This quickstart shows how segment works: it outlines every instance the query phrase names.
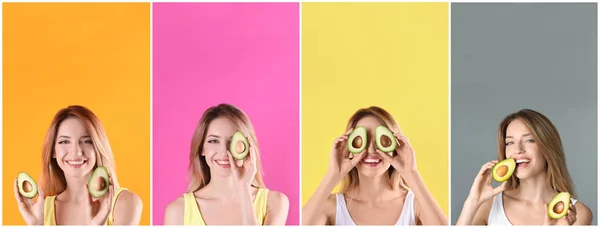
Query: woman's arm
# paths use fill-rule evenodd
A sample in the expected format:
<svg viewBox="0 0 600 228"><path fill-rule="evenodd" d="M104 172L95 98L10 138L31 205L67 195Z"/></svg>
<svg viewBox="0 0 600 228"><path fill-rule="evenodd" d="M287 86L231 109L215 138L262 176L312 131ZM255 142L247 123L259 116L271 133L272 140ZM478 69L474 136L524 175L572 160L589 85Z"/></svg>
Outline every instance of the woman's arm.
<svg viewBox="0 0 600 228"><path fill-rule="evenodd" d="M487 217L491 209L492 204L492 200L488 200L484 202L480 205L478 205L476 200L468 199L464 203L462 211L458 220L456 224L457 226L466 225L487 225Z"/></svg>
<svg viewBox="0 0 600 228"><path fill-rule="evenodd" d="M262 225L277 225L284 226L287 220L289 209L289 201L288 197L284 194L280 192L270 190L268 194L267 199L267 212L264 224Z"/></svg>
<svg viewBox="0 0 600 228"><path fill-rule="evenodd" d="M325 210L327 207L323 206L326 204L329 197L331 193L337 184L342 178L337 175L327 173L314 193L309 199L302 209L302 225L326 225L327 221L327 214Z"/></svg>
<svg viewBox="0 0 600 228"><path fill-rule="evenodd" d="M405 174L404 178L408 185L411 186L411 189L415 195L415 203L416 201L415 210L416 220L423 225L448 225L448 219L443 211L426 187L419 174L416 170Z"/></svg>
<svg viewBox="0 0 600 228"><path fill-rule="evenodd" d="M252 187L248 186L242 186L238 187L241 188L237 192L237 196L239 200L240 204L240 210L242 218L242 224L240 225L254 225L252 226L260 225L257 220L255 211L254 210L252 193L251 191ZM236 164L234 163L229 163L232 164Z"/></svg>
<svg viewBox="0 0 600 228"><path fill-rule="evenodd" d="M166 208L164 218L164 225L183 225L184 213L184 198L185 197L181 196L176 199L170 203L168 205Z"/></svg>
<svg viewBox="0 0 600 228"><path fill-rule="evenodd" d="M114 220L114 225L139 225L142 213L143 204L141 198L136 194L128 190L124 190L118 195L116 200L113 214Z"/></svg>

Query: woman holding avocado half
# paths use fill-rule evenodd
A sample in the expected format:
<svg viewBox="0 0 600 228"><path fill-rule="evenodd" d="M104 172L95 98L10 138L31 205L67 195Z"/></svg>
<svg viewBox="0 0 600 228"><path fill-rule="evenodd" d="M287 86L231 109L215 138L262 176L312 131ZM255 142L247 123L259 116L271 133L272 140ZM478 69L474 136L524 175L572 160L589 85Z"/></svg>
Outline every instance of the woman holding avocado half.
<svg viewBox="0 0 600 228"><path fill-rule="evenodd" d="M191 180L187 192L170 203L165 210L165 225L285 225L289 208L289 200L283 193L267 189L262 179L262 168L259 149L253 127L248 117L243 111L232 105L226 104L220 104L206 110L200 119L192 139L189 168L191 173Z"/></svg>
<svg viewBox="0 0 600 228"><path fill-rule="evenodd" d="M498 159L484 164L475 179L469 195L465 202L460 216L456 225L590 225L592 221L592 214L589 208L575 198L574 186L566 166L566 162L561 140L557 130L547 117L533 110L524 109L505 117L499 125L498 134ZM503 183L495 189L491 184L492 178Z"/></svg>
<svg viewBox="0 0 600 228"><path fill-rule="evenodd" d="M21 214L28 225L138 225L141 217L142 203L138 195L120 186L116 177L114 158L106 135L99 119L87 108L80 106L70 106L59 111L54 117L45 137L42 154L42 166L41 182L39 186L27 173L20 173L14 183L14 191Z"/></svg>
<svg viewBox="0 0 600 228"><path fill-rule="evenodd" d="M406 136L402 134L399 127L389 113L381 108L372 106L368 108L358 110L350 119L347 125L347 132L334 141L330 156L330 163L328 172L315 192L303 208L303 225L447 225L448 221L446 216L426 187L416 167L415 153ZM330 194L340 180L342 184L338 194Z"/></svg>

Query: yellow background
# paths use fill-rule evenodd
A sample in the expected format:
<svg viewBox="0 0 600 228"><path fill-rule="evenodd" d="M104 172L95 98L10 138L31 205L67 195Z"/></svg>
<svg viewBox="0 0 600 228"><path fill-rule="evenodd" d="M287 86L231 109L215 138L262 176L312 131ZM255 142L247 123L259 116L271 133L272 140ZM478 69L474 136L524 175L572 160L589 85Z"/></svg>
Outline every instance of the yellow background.
<svg viewBox="0 0 600 228"><path fill-rule="evenodd" d="M150 5L146 3L125 4L121 3L47 4L3 3L3 10L3 158L3 225L24 224L13 193L13 181L19 171L26 171L38 182L40 176L43 139L53 117L58 110L73 103L89 107L100 119L105 128L115 156L117 173L121 185L138 194L143 202L143 213L140 225L150 225L150 10Z"/></svg>
<svg viewBox="0 0 600 228"><path fill-rule="evenodd" d="M327 170L331 145L336 138L344 133L347 121L357 109L374 105L380 106L391 113L411 142L415 150L418 169L428 188L447 215L448 213L448 30L448 3L302 3L302 199L304 205L317 187Z"/></svg>

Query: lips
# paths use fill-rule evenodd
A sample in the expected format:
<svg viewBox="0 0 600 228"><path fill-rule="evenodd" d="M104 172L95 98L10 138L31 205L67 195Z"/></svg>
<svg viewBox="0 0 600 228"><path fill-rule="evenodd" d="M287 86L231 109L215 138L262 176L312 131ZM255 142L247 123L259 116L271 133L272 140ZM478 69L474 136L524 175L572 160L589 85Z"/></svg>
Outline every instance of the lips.
<svg viewBox="0 0 600 228"><path fill-rule="evenodd" d="M374 167L381 163L382 159L378 157L366 157L362 159L362 163L367 166L372 167Z"/></svg>
<svg viewBox="0 0 600 228"><path fill-rule="evenodd" d="M531 159L524 157L515 157L515 159L517 166L517 170L523 169L529 166Z"/></svg>
<svg viewBox="0 0 600 228"><path fill-rule="evenodd" d="M229 160L217 159L212 161L214 161L214 163L223 168L228 168L230 167L230 163Z"/></svg>
<svg viewBox="0 0 600 228"><path fill-rule="evenodd" d="M79 160L65 160L65 163L74 168L80 168L84 165L87 164L87 160L77 159Z"/></svg>

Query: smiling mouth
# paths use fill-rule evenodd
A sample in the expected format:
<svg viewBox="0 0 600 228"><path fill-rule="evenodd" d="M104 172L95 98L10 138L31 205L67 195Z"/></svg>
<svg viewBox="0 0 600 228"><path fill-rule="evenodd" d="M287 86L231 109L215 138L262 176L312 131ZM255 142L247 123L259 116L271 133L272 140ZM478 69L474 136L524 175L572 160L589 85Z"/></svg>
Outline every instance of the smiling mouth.
<svg viewBox="0 0 600 228"><path fill-rule="evenodd" d="M66 160L65 163L74 168L80 168L84 165L87 164L87 160Z"/></svg>
<svg viewBox="0 0 600 228"><path fill-rule="evenodd" d="M378 158L375 158L371 157L369 158L364 158L362 161L362 163L368 166L373 167L374 167L381 163L382 160Z"/></svg>
<svg viewBox="0 0 600 228"><path fill-rule="evenodd" d="M230 163L229 160L213 160L216 164L223 168L228 168L230 167Z"/></svg>
<svg viewBox="0 0 600 228"><path fill-rule="evenodd" d="M528 167L529 164L531 160L529 159L518 159L517 161L516 159L517 169L522 169Z"/></svg>

